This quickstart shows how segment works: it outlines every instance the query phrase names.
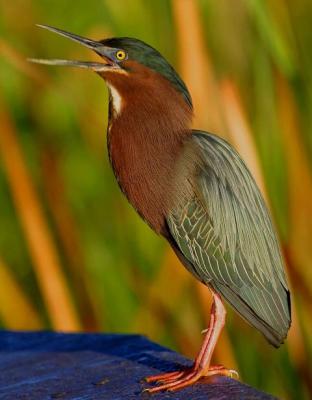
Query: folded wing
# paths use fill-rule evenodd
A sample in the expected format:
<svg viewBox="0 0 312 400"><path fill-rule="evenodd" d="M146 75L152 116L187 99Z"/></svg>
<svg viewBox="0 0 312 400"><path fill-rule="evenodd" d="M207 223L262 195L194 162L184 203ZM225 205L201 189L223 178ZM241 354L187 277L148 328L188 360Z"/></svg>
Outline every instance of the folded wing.
<svg viewBox="0 0 312 400"><path fill-rule="evenodd" d="M210 286L219 293L252 325L262 332L270 343L278 347L287 335L290 324L290 298L278 243L265 203L254 180L243 161L231 146L219 137L198 131L193 131L192 143L198 150L198 165L192 195L169 214L167 220L172 239L173 246L187 267L200 280Z"/></svg>

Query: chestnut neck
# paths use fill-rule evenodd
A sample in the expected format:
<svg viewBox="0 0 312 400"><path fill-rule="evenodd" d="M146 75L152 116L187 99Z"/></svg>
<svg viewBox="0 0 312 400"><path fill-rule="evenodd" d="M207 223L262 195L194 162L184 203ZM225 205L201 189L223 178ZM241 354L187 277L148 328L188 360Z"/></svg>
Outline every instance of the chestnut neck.
<svg viewBox="0 0 312 400"><path fill-rule="evenodd" d="M110 110L108 130L108 148L110 160L118 183L130 202L145 221L158 233L164 233L165 227L165 217L175 202L177 193L178 172L176 167L184 142L191 132L190 128L192 115L192 110L183 97L167 80L157 73L137 64L136 69L140 68L135 77L130 75L115 73L107 73L105 78L110 89Z"/></svg>

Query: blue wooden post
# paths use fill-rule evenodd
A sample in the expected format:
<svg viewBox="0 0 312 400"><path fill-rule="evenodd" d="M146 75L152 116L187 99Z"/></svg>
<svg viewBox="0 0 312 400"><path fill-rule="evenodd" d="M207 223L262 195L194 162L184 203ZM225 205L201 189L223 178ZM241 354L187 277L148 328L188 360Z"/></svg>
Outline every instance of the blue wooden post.
<svg viewBox="0 0 312 400"><path fill-rule="evenodd" d="M26 333L22 332L5 332L0 332L0 400L116 400L149 399L156 400L163 399L198 400L233 400L237 399L272 400L272 396L256 390L238 381L223 377L214 377L190 387L174 393L162 393L150 395L141 391L148 386L142 379L146 376L172 370L182 365L190 366L192 362L178 354L149 341L144 337L136 335L88 334L66 334L47 332Z"/></svg>

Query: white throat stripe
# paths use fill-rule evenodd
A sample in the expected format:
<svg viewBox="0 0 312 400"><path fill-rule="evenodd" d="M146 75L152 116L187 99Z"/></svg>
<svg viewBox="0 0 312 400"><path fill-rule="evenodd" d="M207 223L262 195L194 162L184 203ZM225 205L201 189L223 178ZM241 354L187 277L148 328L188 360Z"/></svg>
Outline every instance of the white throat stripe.
<svg viewBox="0 0 312 400"><path fill-rule="evenodd" d="M112 101L113 108L116 114L119 114L121 110L122 104L122 99L119 93L116 89L116 88L111 85L108 85Z"/></svg>

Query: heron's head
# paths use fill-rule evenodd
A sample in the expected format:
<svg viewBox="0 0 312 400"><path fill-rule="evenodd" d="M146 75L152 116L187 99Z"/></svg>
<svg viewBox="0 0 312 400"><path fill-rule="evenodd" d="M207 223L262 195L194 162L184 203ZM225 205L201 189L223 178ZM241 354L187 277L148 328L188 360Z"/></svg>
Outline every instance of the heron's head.
<svg viewBox="0 0 312 400"><path fill-rule="evenodd" d="M167 96L170 96L170 90L174 89L182 96L191 109L192 103L191 97L183 81L174 69L162 55L155 49L142 41L138 39L125 37L104 39L96 41L52 27L45 25L38 25L39 27L44 28L73 40L90 49L97 53L101 58L101 62L96 62L53 59L49 60L43 59L30 59L30 61L43 64L69 66L91 69L97 73L107 81L108 85L116 86L116 84L130 91L138 85L157 85L157 78L162 78L158 82L162 81L168 83L162 86L168 91Z"/></svg>

